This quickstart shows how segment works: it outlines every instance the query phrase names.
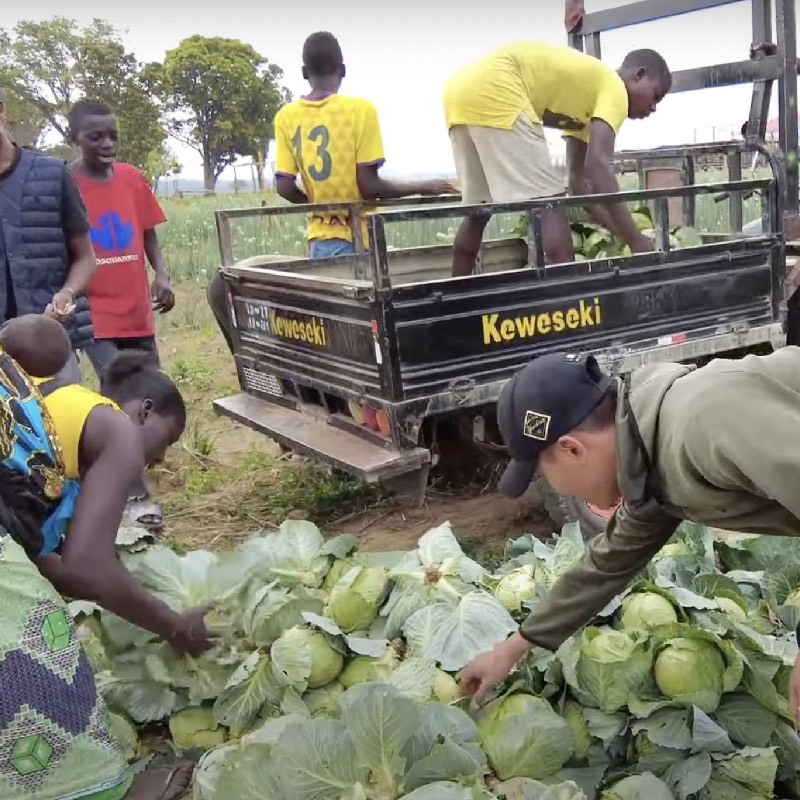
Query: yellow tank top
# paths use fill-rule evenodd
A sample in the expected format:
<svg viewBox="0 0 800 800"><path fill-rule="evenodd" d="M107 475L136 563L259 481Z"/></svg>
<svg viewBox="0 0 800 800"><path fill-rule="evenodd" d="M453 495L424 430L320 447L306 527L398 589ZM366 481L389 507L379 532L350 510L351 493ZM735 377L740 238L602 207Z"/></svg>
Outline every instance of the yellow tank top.
<svg viewBox="0 0 800 800"><path fill-rule="evenodd" d="M79 449L82 432L89 415L94 408L103 405L120 410L114 402L79 384L72 384L55 390L43 398L45 406L51 418L59 444L67 478L80 481L79 462ZM48 379L33 379L34 383L41 389Z"/></svg>

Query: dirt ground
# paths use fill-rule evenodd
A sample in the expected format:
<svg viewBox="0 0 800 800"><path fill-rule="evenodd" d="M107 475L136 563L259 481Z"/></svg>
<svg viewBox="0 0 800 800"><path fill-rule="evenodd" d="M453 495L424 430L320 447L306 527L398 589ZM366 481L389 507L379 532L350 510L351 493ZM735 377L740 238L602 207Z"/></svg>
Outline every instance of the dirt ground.
<svg viewBox="0 0 800 800"><path fill-rule="evenodd" d="M508 540L524 533L545 534L551 532L551 526L539 505L529 500L515 500L493 493L473 495L468 492L450 495L431 491L427 495L422 508L401 500L388 501L385 508L366 511L354 518L334 525L339 531L352 533L361 540L363 550L412 550L421 535L431 528L449 521L454 532L462 540L470 543L474 549L495 551L503 548Z"/></svg>

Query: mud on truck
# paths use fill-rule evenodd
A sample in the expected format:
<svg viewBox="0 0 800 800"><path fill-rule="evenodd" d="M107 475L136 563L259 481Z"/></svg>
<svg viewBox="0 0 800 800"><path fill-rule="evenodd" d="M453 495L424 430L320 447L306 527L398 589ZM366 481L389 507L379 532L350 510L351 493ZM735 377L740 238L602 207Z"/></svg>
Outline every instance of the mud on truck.
<svg viewBox="0 0 800 800"><path fill-rule="evenodd" d="M346 211L358 245L364 208L357 204L267 207L216 212L240 392L215 401L215 411L262 433L284 446L375 484L422 499L433 467L443 468L454 436L456 459L468 464L467 452L500 464L507 458L495 421L495 405L505 381L526 362L552 350L592 351L610 374L623 374L652 361L705 362L716 357L736 357L800 343L800 305L785 228L796 226L798 193L795 16L793 0L778 0L775 7L777 55L753 49L749 60L676 72L673 92L752 82L753 96L745 140L619 153L619 164L635 164L640 188L615 195L547 198L518 203L466 207L455 198L388 202L368 214L369 243L363 254L325 260L271 255L236 259L233 226L241 218L295 215L299 225L307 213ZM622 200L646 209L653 220L656 250L631 257L595 250L586 260L546 265L541 242L541 214L547 208L571 209ZM485 239L475 275L451 278L452 246L389 247L393 225L439 220L457 225L464 215L517 214L525 220L525 234ZM720 0L647 0L585 16L579 30L570 35L572 45L599 57L601 31L725 4ZM586 536L601 530L614 509L597 509L540 485L538 491L555 524L578 520ZM697 201L704 195L728 203L729 232L705 233L678 249L672 233L678 226L696 227ZM763 137L774 83L778 84L782 148L766 148ZM773 39L771 0L752 0L754 43ZM744 197L760 199L762 234L748 237L742 234ZM711 159L726 164L727 176L704 183L697 167ZM743 168L758 152L766 166L761 176L743 178Z"/></svg>

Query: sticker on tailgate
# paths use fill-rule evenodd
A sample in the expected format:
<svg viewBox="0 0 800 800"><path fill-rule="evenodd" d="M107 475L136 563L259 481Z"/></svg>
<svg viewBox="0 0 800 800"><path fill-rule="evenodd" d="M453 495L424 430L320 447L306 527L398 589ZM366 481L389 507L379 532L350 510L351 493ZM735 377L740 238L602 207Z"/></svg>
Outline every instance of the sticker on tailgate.
<svg viewBox="0 0 800 800"><path fill-rule="evenodd" d="M311 314L283 310L264 304L244 303L247 327L252 330L257 331L292 342L308 344L316 347L325 348L329 346L324 319Z"/></svg>

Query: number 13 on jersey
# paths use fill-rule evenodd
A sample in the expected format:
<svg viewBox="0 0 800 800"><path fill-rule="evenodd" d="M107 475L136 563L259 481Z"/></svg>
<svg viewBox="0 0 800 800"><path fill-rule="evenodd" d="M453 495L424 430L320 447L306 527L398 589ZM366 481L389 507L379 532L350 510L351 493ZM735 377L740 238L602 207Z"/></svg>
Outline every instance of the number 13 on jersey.
<svg viewBox="0 0 800 800"><path fill-rule="evenodd" d="M326 181L332 173L333 163L329 149L330 145L330 136L328 127L324 125L317 125L305 136L300 126L298 126L291 140L295 155L296 161L301 170L305 170L311 179L317 182ZM306 148L306 153L310 149L313 153L313 160L306 165L303 153L305 141L311 143L311 148Z"/></svg>

